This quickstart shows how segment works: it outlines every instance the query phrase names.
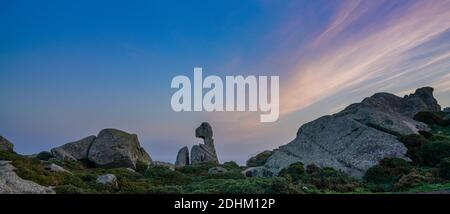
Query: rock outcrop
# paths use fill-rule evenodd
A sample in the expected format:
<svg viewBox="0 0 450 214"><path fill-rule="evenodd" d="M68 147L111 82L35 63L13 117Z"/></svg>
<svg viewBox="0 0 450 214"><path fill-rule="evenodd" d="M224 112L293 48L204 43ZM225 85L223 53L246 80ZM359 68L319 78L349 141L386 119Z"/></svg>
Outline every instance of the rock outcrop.
<svg viewBox="0 0 450 214"><path fill-rule="evenodd" d="M356 104L351 105L341 112L330 116L325 116L304 125L300 128L295 139L287 145L283 146L266 160L264 167L275 175L282 169L296 162L301 162L305 165L315 164L321 167L331 167L355 177L361 177L367 169L376 164L385 157L395 157L409 160L405 155L407 151L406 147L397 140L398 136L416 133L429 130L427 125L412 119L415 114L422 111L440 111L440 107L434 98L432 88L427 87L418 89L415 93L402 98L386 93L378 93Z"/></svg>
<svg viewBox="0 0 450 214"><path fill-rule="evenodd" d="M204 122L196 129L195 134L196 132L196 137L199 138L203 139L204 143L205 144L194 145L191 150L191 164L197 164L204 163L208 162L219 163L214 144L213 133L212 128L209 123Z"/></svg>
<svg viewBox="0 0 450 214"><path fill-rule="evenodd" d="M137 135L128 133L114 129L104 129L96 136L91 136L75 142L69 143L51 150L52 155L59 160L82 161L86 161L98 167L115 168L122 167L136 169L136 163L139 162L149 165L153 162L150 157L144 149L140 145Z"/></svg>
<svg viewBox="0 0 450 214"><path fill-rule="evenodd" d="M14 147L12 143L2 136L0 136L0 151L7 151L12 152Z"/></svg>
<svg viewBox="0 0 450 214"><path fill-rule="evenodd" d="M76 161L80 161L87 160L88 158L88 153L92 143L93 143L96 138L96 136L90 136L77 141L73 142L65 144L65 145L52 149L51 152L54 157L60 160Z"/></svg>
<svg viewBox="0 0 450 214"><path fill-rule="evenodd" d="M204 163L219 163L214 143L213 134L212 128L210 124L204 121L195 131L195 137L203 139L203 144L195 145L191 148L190 156L188 147L184 147L179 150L177 156L175 163L175 167L180 168L178 167L183 167L188 165L192 165Z"/></svg>
<svg viewBox="0 0 450 214"><path fill-rule="evenodd" d="M51 188L42 186L31 181L25 180L19 177L14 171L15 167L10 164L10 161L0 161L0 194L56 194Z"/></svg>
<svg viewBox="0 0 450 214"><path fill-rule="evenodd" d="M176 169L177 168L187 166L190 164L189 157L189 150L187 146L182 148L178 152L175 164Z"/></svg>
<svg viewBox="0 0 450 214"><path fill-rule="evenodd" d="M136 169L136 163L139 161L148 165L150 165L152 161L150 157L146 152L140 145L137 135L133 134L129 134L125 132L119 130L113 129L105 129L100 132L97 137L92 143L89 149L87 157L89 161L100 167L115 168L119 167Z"/></svg>

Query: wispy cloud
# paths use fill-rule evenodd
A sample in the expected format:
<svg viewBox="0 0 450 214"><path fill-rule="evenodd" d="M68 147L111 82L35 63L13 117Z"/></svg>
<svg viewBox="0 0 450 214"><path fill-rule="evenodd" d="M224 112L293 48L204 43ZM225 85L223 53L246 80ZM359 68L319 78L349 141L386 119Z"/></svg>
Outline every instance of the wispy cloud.
<svg viewBox="0 0 450 214"><path fill-rule="evenodd" d="M444 80L438 77L448 74L450 69L439 67L439 63L448 62L450 47L437 53L428 51L436 46L428 45L428 50L423 48L419 49L420 46L426 46L448 32L450 25L450 1L407 1L408 5L392 7L390 12L385 15L374 20L370 20L370 16L375 16L383 5L356 1L349 1L343 5L329 24L318 37L314 39L304 51L308 51L311 58L301 61L293 70L293 74L282 88L281 109L283 115L303 109L313 104L326 99L342 91L361 90L371 91L371 89L384 90L405 90L409 87L417 87L406 83L416 82L426 78L432 76L430 84L439 84L438 90L445 90L448 85L448 79ZM417 59L412 58L418 53L429 53ZM400 77L405 84L390 84L397 83Z"/></svg>

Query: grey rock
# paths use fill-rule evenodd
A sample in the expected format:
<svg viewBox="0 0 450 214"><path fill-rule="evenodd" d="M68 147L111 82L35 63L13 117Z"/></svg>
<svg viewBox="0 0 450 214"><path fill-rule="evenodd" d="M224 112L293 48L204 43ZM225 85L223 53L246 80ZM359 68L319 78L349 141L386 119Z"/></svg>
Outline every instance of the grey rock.
<svg viewBox="0 0 450 214"><path fill-rule="evenodd" d="M47 170L51 172L62 172L70 174L72 174L71 172L56 164L52 163L50 164L46 166L45 165L45 170Z"/></svg>
<svg viewBox="0 0 450 214"><path fill-rule="evenodd" d="M228 170L222 167L212 167L214 168L210 168L208 171L208 174L212 174L212 175L216 174L220 174L227 173L228 171Z"/></svg>
<svg viewBox="0 0 450 214"><path fill-rule="evenodd" d="M136 169L136 163L139 161L146 164L150 165L152 161L150 157L147 153L140 145L137 135L133 134L129 134L125 132L119 130L113 129L106 129L101 131L92 143L88 152L88 160L93 163L97 166L101 167L114 168L119 168L119 167Z"/></svg>
<svg viewBox="0 0 450 214"><path fill-rule="evenodd" d="M88 158L88 152L92 143L97 138L94 136L90 136L75 142L68 143L60 147L55 148L51 150L52 155L57 159L60 160L76 161L81 160L87 160Z"/></svg>
<svg viewBox="0 0 450 214"><path fill-rule="evenodd" d="M203 139L204 143L205 144L194 145L191 150L191 164L196 165L194 164L207 163L205 162L219 163L214 144L213 133L212 128L209 123L204 122L196 129L195 134L196 132L196 137Z"/></svg>
<svg viewBox="0 0 450 214"><path fill-rule="evenodd" d="M260 167L252 167L248 168L242 172L243 175L247 177L273 177L274 175L274 173L267 168L263 166L258 166Z"/></svg>
<svg viewBox="0 0 450 214"><path fill-rule="evenodd" d="M189 159L189 151L188 147L184 147L180 149L177 155L176 161L175 163L175 167L179 168L180 167L188 166L190 164Z"/></svg>
<svg viewBox="0 0 450 214"><path fill-rule="evenodd" d="M112 174L106 174L104 175L98 176L96 180L96 183L107 186L109 186L117 188L118 186L118 181L116 176Z"/></svg>
<svg viewBox="0 0 450 214"><path fill-rule="evenodd" d="M167 168L171 170L171 171L175 171L175 165L171 163L159 161L153 161L152 166L162 166Z"/></svg>
<svg viewBox="0 0 450 214"><path fill-rule="evenodd" d="M219 163L215 150L214 146L209 145L205 144L202 144L198 145L194 145L191 150L191 164L193 165L210 162L213 163Z"/></svg>
<svg viewBox="0 0 450 214"><path fill-rule="evenodd" d="M14 145L12 143L2 136L0 136L0 151L7 151L12 152L13 150Z"/></svg>
<svg viewBox="0 0 450 214"><path fill-rule="evenodd" d="M25 180L19 177L14 171L15 167L11 165L9 161L0 161L0 194L56 194L51 188L42 186L31 181Z"/></svg>
<svg viewBox="0 0 450 214"><path fill-rule="evenodd" d="M296 162L301 162L306 165L314 164L320 167L331 167L358 178L362 177L366 170L376 164L382 159L388 157L395 157L409 160L405 155L407 151L406 147L397 140L397 136L416 133L420 131L429 131L428 125L415 121L411 118L420 111L439 111L440 107L432 94L433 88L420 88L415 93L402 98L386 93L379 93L365 99L361 103L353 104L341 112L330 116L325 116L304 125L300 128L295 139L287 145L283 146L266 160L264 168L276 175L281 170Z"/></svg>

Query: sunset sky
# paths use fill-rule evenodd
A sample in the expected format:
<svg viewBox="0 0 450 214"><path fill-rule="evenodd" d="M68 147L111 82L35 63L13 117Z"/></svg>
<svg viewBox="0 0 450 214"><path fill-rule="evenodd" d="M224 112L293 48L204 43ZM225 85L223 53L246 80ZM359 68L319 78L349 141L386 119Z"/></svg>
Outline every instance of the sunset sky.
<svg viewBox="0 0 450 214"><path fill-rule="evenodd" d="M364 1L350 0L314 0L262 0L190 1L168 0L138 1L40 1L0 0L0 134L14 143L17 153L32 154L95 134L105 128L115 128L138 134L141 143L154 160L174 162L179 148L202 142L195 138L194 129L203 121L209 121L213 127L218 155L222 162L232 160L244 163L249 157L267 149L274 149L291 141L301 125L320 116L333 113L376 92L390 92L401 96L413 92L416 87L429 86L435 87L435 95L443 107L450 106L450 0L368 0ZM193 67L202 67L204 75L280 75L280 119L274 123L259 123L259 113L242 113L173 112L170 105L171 96L176 91L170 87L172 78L178 75L193 76Z"/></svg>

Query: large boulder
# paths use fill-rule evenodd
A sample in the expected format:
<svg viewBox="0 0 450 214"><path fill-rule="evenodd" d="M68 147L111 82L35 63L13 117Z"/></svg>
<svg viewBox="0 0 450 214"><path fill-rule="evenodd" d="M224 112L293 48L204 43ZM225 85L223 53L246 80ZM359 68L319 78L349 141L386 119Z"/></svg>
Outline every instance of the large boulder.
<svg viewBox="0 0 450 214"><path fill-rule="evenodd" d="M355 177L362 177L367 169L375 165L385 157L394 157L409 160L406 156L407 149L397 138L401 135L412 134L429 130L427 125L411 118L420 111L440 111L440 107L432 95L433 89L428 87L419 89L415 93L402 98L386 93L379 93L356 104L351 105L341 112L330 116L325 116L304 125L300 128L295 139L287 145L283 146L266 160L264 167L275 175L293 163L301 162L305 165L315 164L321 167L331 167Z"/></svg>
<svg viewBox="0 0 450 214"><path fill-rule="evenodd" d="M194 145L191 150L191 164L196 165L194 164L207 163L205 162L219 163L214 144L213 133L212 128L209 123L204 122L196 129L195 134L196 132L196 137L199 138L203 139L204 143L205 144Z"/></svg>
<svg viewBox="0 0 450 214"><path fill-rule="evenodd" d="M2 136L0 136L0 151L7 151L12 152L13 150L14 145L12 143Z"/></svg>
<svg viewBox="0 0 450 214"><path fill-rule="evenodd" d="M180 149L177 155L176 161L175 163L175 167L177 168L186 166L190 164L189 157L189 151L188 147L184 147Z"/></svg>
<svg viewBox="0 0 450 214"><path fill-rule="evenodd" d="M137 135L124 132L119 130L113 129L106 129L101 131L92 143L89 149L87 157L89 161L99 167L116 168L120 167L136 169L136 163L139 162L149 165L153 162L150 157L146 152L140 145Z"/></svg>
<svg viewBox="0 0 450 214"><path fill-rule="evenodd" d="M52 149L51 152L54 157L60 160L79 161L88 159L88 152L92 144L96 138L96 136L90 136L83 139L63 145L63 146Z"/></svg>
<svg viewBox="0 0 450 214"><path fill-rule="evenodd" d="M9 161L0 161L0 194L53 194L55 193L51 188L42 186L31 181L25 180L19 177L14 171L15 167L11 165Z"/></svg>

